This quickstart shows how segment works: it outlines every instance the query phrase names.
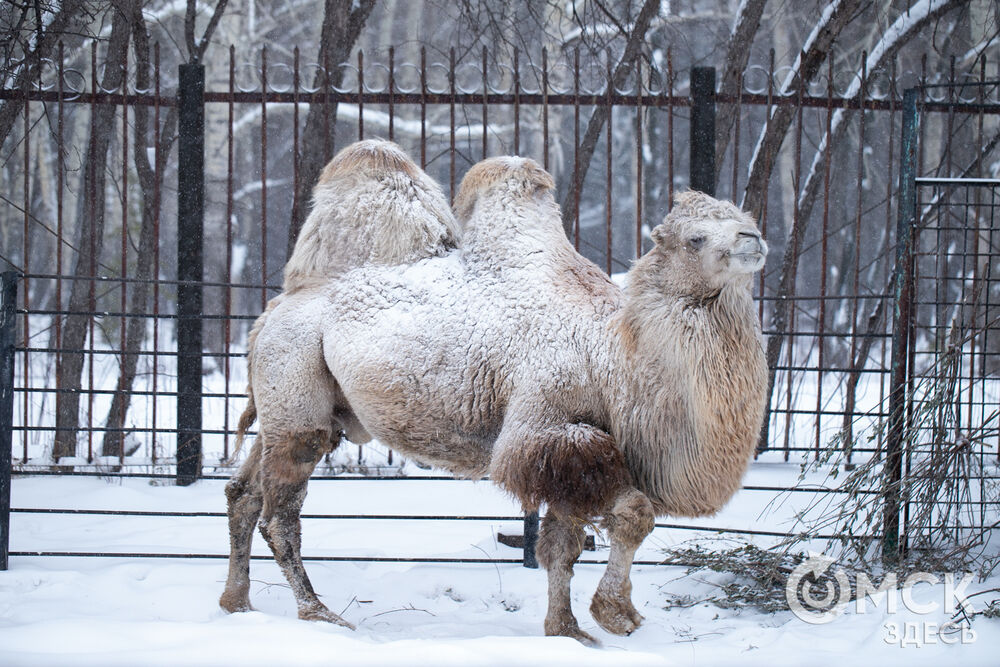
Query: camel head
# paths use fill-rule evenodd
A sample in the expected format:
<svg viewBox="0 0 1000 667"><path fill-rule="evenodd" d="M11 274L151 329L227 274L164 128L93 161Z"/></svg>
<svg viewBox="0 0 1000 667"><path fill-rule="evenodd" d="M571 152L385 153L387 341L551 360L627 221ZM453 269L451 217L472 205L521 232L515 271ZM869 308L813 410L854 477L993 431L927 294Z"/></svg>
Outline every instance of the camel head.
<svg viewBox="0 0 1000 667"><path fill-rule="evenodd" d="M748 285L750 276L764 266L768 248L752 218L729 202L719 200L697 191L688 191L677 196L674 206L663 222L652 230L651 236L656 245L644 258L648 271L644 271L646 280L653 280L658 291L697 298L710 298L730 284Z"/></svg>

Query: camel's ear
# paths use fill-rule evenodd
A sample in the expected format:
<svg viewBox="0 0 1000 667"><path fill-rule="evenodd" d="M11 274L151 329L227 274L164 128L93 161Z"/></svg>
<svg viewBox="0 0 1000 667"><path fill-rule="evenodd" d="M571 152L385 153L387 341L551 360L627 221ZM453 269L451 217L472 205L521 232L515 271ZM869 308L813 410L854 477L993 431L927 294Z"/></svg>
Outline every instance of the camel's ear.
<svg viewBox="0 0 1000 667"><path fill-rule="evenodd" d="M650 234L652 239L658 246L669 247L673 245L674 237L674 233L668 229L666 225L661 223L652 230Z"/></svg>

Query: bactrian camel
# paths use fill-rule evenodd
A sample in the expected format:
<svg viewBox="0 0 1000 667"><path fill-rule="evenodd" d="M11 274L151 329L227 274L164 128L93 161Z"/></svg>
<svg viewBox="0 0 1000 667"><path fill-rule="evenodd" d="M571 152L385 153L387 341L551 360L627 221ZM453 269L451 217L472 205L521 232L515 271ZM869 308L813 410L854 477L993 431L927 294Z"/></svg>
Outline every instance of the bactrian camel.
<svg viewBox="0 0 1000 667"><path fill-rule="evenodd" d="M299 618L351 625L317 599L301 561L299 516L309 477L319 459L342 441L365 442L373 437L400 453L470 479L487 475L529 510L547 506L536 553L549 578L545 633L595 643L579 626L570 606L570 580L585 539L584 526L599 521L610 542L609 563L589 606L594 619L606 631L624 636L643 621L631 600L630 569L634 554L659 515L698 516L716 513L739 488L761 425L766 377L760 325L751 295L751 276L764 265L767 247L751 218L731 204L694 191L680 194L662 224L651 230L653 246L628 272L624 291L574 249L564 235L551 177L529 158L490 158L472 167L462 181L452 214L438 185L391 142L364 140L345 148L326 166L314 191L314 205L286 268L284 289L252 328L249 357L250 401L240 431L259 419L259 435L245 463L227 486L231 547L228 582L219 604L228 611L249 610L249 554L254 524L258 524L297 599Z"/></svg>

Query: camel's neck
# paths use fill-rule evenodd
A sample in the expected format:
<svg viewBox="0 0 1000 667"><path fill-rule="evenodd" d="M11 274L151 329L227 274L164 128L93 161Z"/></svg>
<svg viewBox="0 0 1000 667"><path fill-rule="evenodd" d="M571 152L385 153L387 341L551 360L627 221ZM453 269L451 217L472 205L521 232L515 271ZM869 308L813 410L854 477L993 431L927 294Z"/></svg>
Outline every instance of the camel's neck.
<svg viewBox="0 0 1000 667"><path fill-rule="evenodd" d="M621 373L614 383L622 388L612 409L616 432L639 488L649 496L659 513L692 516L716 513L738 488L757 439L763 412L763 391L766 369L756 311L746 285L732 285L704 299L679 299L631 288L626 304L612 323Z"/></svg>

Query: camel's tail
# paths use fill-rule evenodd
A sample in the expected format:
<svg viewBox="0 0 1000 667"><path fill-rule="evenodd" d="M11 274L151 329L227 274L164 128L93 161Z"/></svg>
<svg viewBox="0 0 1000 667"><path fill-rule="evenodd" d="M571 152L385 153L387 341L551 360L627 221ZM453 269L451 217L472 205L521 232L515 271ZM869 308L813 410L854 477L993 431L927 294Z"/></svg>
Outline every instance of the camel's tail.
<svg viewBox="0 0 1000 667"><path fill-rule="evenodd" d="M331 278L348 270L367 264L404 264L439 255L456 246L458 241L458 226L439 185L422 170L394 143L381 140L367 140L354 143L340 151L325 167L313 192L313 209L300 231L294 250L285 267L284 287L286 291Z"/></svg>
<svg viewBox="0 0 1000 667"><path fill-rule="evenodd" d="M257 414L253 396L252 390L248 385L248 404L239 419L236 432L236 437L233 449L229 456L229 462L235 461L242 447L245 440L246 433L256 420Z"/></svg>

